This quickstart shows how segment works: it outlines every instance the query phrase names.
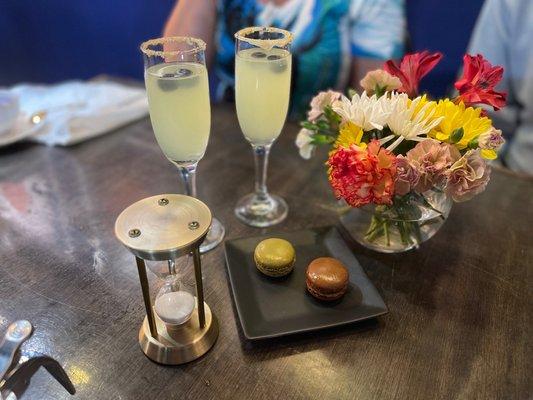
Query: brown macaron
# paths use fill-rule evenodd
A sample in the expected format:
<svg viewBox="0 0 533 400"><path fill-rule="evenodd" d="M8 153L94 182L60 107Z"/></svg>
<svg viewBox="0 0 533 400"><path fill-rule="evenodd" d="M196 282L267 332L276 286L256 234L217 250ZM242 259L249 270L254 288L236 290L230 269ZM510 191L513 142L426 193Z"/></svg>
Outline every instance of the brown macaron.
<svg viewBox="0 0 533 400"><path fill-rule="evenodd" d="M320 300L331 301L339 299L346 293L348 287L349 275L347 268L337 259L329 257L321 257L312 261L307 268L306 273L306 283L307 289L311 295Z"/></svg>

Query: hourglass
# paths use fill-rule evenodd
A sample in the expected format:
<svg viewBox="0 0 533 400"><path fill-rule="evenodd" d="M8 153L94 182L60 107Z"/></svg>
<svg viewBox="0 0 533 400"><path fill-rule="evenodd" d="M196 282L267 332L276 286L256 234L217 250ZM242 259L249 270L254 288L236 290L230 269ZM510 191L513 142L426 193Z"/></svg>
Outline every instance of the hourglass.
<svg viewBox="0 0 533 400"><path fill-rule="evenodd" d="M120 214L115 223L115 234L125 247L134 254L138 270L146 312L146 316L140 329L139 340L142 351L152 360L162 364L174 365L189 362L203 355L212 347L218 336L218 326L216 318L204 300L203 285L199 247L209 231L212 219L211 211L202 201L189 196L174 194L164 194L143 199L131 205ZM156 275L160 278L164 275L164 283L152 305L145 261L166 262L168 266L168 273ZM196 291L196 296L183 289L176 268L175 260L192 255L193 259Z"/></svg>

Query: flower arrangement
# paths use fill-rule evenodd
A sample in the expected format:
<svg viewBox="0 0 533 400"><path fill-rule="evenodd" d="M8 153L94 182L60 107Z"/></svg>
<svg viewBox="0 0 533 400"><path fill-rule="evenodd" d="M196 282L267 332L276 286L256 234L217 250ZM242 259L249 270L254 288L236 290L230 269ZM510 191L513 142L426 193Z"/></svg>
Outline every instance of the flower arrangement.
<svg viewBox="0 0 533 400"><path fill-rule="evenodd" d="M495 111L505 106L506 94L496 91L495 87L502 78L503 68L493 66L480 55L464 55L464 75L456 82L457 96L436 101L418 93L419 81L440 62L443 54L424 52L406 55L399 64L388 60L381 69L369 72L359 83L364 90L361 94L349 90L350 98L331 90L319 93L311 102L307 120L302 122L302 128L295 141L303 158L309 159L317 145L327 145L331 147L327 164L328 177L335 196L355 208L372 206L372 216L363 238L366 244L378 241L384 250L395 240L399 241L398 250L414 247L435 233L425 226L444 221L451 203L446 211L446 198L458 202L469 200L484 190L491 176L488 161L496 158L498 151L504 142L501 131L494 128L490 119L480 105L492 106Z"/></svg>

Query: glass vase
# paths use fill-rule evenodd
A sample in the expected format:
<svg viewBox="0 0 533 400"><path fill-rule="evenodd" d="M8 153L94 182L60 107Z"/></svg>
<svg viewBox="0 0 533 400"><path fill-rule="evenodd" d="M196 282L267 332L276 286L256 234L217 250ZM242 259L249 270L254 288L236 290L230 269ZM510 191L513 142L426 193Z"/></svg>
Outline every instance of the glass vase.
<svg viewBox="0 0 533 400"><path fill-rule="evenodd" d="M453 202L442 190L434 189L420 194L412 192L402 196L395 196L392 205L368 205L358 208L352 208L340 218L342 225L357 242L370 249L384 253L399 253L415 248L435 235L445 222L450 212Z"/></svg>

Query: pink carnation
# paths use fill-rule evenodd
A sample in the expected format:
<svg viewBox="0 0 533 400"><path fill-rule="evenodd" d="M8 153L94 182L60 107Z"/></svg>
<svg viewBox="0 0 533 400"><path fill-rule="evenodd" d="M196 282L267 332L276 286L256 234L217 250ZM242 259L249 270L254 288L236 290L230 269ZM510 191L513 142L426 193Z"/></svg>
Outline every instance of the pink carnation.
<svg viewBox="0 0 533 400"><path fill-rule="evenodd" d="M504 137L503 139L502 131L492 127L488 131L482 134L478 138L478 144L481 149L485 149L498 151L505 142Z"/></svg>
<svg viewBox="0 0 533 400"><path fill-rule="evenodd" d="M412 166L417 170L420 176L419 180L415 188L417 192L421 193L430 189L434 186L443 186L446 181L446 174L451 165L461 157L460 153L455 146L446 143L442 143L431 139L427 139L418 143L414 148L407 152L407 159Z"/></svg>
<svg viewBox="0 0 533 400"><path fill-rule="evenodd" d="M402 155L398 155L397 158L396 168L395 191L396 194L402 196L408 193L416 187L418 183L420 178L420 174L417 169L412 166L409 162L409 160Z"/></svg>
<svg viewBox="0 0 533 400"><path fill-rule="evenodd" d="M330 90L321 92L313 98L310 104L311 109L308 113L308 121L314 121L320 117L323 113L326 106L330 106L336 101L340 99L342 95L338 92Z"/></svg>
<svg viewBox="0 0 533 400"><path fill-rule="evenodd" d="M337 197L345 199L347 203L353 207L359 207L369 203L380 204L391 204L394 191L394 177L396 173L396 158L391 152L381 147L379 141L373 139L365 149L353 144L349 148L341 147L331 155L327 163L329 167L329 181Z"/></svg>
<svg viewBox="0 0 533 400"><path fill-rule="evenodd" d="M402 84L399 78L390 74L382 69L376 69L368 72L365 76L360 82L360 86L366 91L369 96L380 90L383 92L396 90L400 88Z"/></svg>
<svg viewBox="0 0 533 400"><path fill-rule="evenodd" d="M447 182L445 188L446 193L452 196L453 200L457 202L466 201L485 190L487 184L490 178L490 168L480 155L478 151L469 151L452 165L447 174Z"/></svg>

